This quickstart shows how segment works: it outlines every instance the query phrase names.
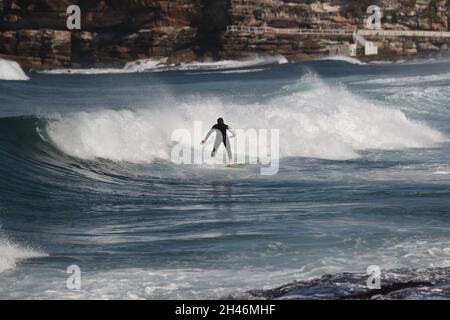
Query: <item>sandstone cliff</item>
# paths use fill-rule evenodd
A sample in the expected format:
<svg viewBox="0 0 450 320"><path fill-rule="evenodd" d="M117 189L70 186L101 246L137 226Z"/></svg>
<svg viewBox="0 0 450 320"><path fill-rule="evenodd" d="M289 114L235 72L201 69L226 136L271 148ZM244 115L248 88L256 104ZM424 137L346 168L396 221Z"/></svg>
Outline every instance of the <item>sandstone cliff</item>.
<svg viewBox="0 0 450 320"><path fill-rule="evenodd" d="M183 50L182 59L195 59L198 39L198 29L194 22L199 21L198 17L201 12L201 1L176 0L172 1L132 0L0 0L0 54L20 62L24 67L31 68L120 66L128 61L155 56L170 56ZM82 15L82 31L69 31L66 26L66 8L72 4L80 5Z"/></svg>
<svg viewBox="0 0 450 320"><path fill-rule="evenodd" d="M372 4L380 5L383 14L382 27L386 30L416 30L447 31L449 27L448 2L436 0L381 0L313 1L290 0L280 1L232 0L231 22L236 25L257 26L266 26L276 28L340 29L364 29L367 7ZM313 58L330 53L330 48L353 42L353 36L326 36L284 35L264 34L250 36L244 33L225 32L223 37L222 46L222 56L232 58L242 57L253 51L259 51L274 54L282 54L292 60L299 60ZM412 56L442 53L448 50L449 40L443 39L413 38L392 38L380 37L369 39L375 42L379 49L379 55L371 57L360 57L364 59L398 59Z"/></svg>
<svg viewBox="0 0 450 320"><path fill-rule="evenodd" d="M398 30L449 30L448 1L430 0L332 0L324 1L302 0L176 0L168 1L136 0L0 0L0 56L18 61L25 68L95 67L120 66L129 61L152 57L169 56L169 62L174 63L204 59L241 58L255 53L282 54L293 60L300 60L330 53L331 47L352 42L349 36L253 35L225 32L227 25L266 26L277 28L357 29L363 27L366 7L371 4L379 4L383 9L383 28ZM449 41L440 39L408 38L391 39L380 38L375 40L380 48L379 58L388 59L421 54L444 52L448 49ZM66 9L71 3L80 6L82 13L82 31L69 31L66 27Z"/></svg>

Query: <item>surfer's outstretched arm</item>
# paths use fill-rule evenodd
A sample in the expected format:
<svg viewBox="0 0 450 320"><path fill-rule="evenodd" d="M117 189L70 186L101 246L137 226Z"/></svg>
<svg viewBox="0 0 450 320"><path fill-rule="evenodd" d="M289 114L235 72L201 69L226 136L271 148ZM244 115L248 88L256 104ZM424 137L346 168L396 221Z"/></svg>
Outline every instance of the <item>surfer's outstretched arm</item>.
<svg viewBox="0 0 450 320"><path fill-rule="evenodd" d="M210 136L215 130L213 127L207 134L204 140L202 140L201 144L203 144L207 141Z"/></svg>

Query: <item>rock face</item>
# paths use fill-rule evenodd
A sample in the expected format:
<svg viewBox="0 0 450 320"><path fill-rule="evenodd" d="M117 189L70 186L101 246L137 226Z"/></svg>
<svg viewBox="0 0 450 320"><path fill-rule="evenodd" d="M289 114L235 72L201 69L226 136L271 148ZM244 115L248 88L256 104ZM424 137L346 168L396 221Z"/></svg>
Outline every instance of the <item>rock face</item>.
<svg viewBox="0 0 450 320"><path fill-rule="evenodd" d="M0 34L0 51L3 57L17 61L23 66L30 68L40 68L44 66L61 67L69 66L71 63L71 33L67 31L47 29L41 30L27 30L7 31Z"/></svg>
<svg viewBox="0 0 450 320"><path fill-rule="evenodd" d="M174 63L205 59L218 59L241 58L257 53L284 55L291 60L302 60L328 54L338 47L354 42L351 36L248 34L232 32L226 32L226 25L265 26L276 28L353 29L364 28L365 11L370 1L352 0L330 0L324 1L302 0L170 0L164 1L146 0L0 0L0 57L16 60L25 68L98 67L122 66L128 61L153 57L169 57L169 62ZM373 0L369 4L378 4L383 10L383 29L406 30L414 29L442 31L449 29L448 1L430 0ZM376 59L388 59L447 51L450 43L445 39L403 38L374 38L381 54ZM66 26L67 6L77 4L81 9L81 31L69 31Z"/></svg>
<svg viewBox="0 0 450 320"><path fill-rule="evenodd" d="M179 50L198 46L197 41L198 29L194 22L200 11L201 3L197 1L178 0L172 1L137 0L80 0L76 1L62 0L0 0L0 55L18 61L26 68L85 67L120 66L128 61L156 56L170 56ZM67 17L66 10L70 4L77 4L81 9L81 31L69 31L66 26Z"/></svg>
<svg viewBox="0 0 450 320"><path fill-rule="evenodd" d="M313 300L319 299L338 300L363 300L376 299L380 300L423 299L450 299L450 290L449 283L450 269L446 268L437 268L433 269L423 269L419 270L403 269L384 271L381 274L379 289L367 287L368 274L358 274L346 273L331 275L326 275L320 278L309 281L297 281L269 290L253 290L238 296L227 297L233 299L252 299Z"/></svg>

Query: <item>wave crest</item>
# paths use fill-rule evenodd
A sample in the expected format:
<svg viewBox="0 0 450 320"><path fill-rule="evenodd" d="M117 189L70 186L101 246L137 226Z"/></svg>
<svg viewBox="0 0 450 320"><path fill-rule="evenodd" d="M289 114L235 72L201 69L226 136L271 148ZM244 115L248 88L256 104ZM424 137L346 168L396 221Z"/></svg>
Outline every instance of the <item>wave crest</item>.
<svg viewBox="0 0 450 320"><path fill-rule="evenodd" d="M263 103L233 104L215 97L198 97L177 102L173 105L152 105L149 109L131 110L106 110L89 113L83 112L68 114L50 124L47 129L48 135L58 148L67 154L85 159L105 158L115 161L150 162L157 158L170 159L170 138L175 129L187 129L193 137L193 121L202 121L204 131L208 130L218 116L223 116L234 129L280 129L280 155L284 157L295 156L337 160L345 160L359 157L359 151L372 149L387 150L398 150L408 148L433 147L447 139L443 134L423 123L409 119L402 111L379 104L352 93L343 86L329 86L314 75L308 75L293 86L284 88L277 97Z"/></svg>
<svg viewBox="0 0 450 320"><path fill-rule="evenodd" d="M20 66L17 62L3 59L0 58L0 80L29 80L29 78L24 72Z"/></svg>
<svg viewBox="0 0 450 320"><path fill-rule="evenodd" d="M17 263L21 261L21 260L38 257L42 257L47 256L45 253L33 250L33 249L20 246L17 244L6 239L0 239L0 273L6 270L11 269L16 267Z"/></svg>
<svg viewBox="0 0 450 320"><path fill-rule="evenodd" d="M177 65L171 65L167 64L167 58L153 59L144 59L133 61L128 63L122 68L101 68L79 69L57 69L40 71L40 73L51 74L80 74L84 75L136 73L145 72L178 71L224 70L245 68L261 66L273 64L284 64L288 62L286 58L282 56L256 56L252 58L244 60L225 60L210 62L200 62L184 63Z"/></svg>

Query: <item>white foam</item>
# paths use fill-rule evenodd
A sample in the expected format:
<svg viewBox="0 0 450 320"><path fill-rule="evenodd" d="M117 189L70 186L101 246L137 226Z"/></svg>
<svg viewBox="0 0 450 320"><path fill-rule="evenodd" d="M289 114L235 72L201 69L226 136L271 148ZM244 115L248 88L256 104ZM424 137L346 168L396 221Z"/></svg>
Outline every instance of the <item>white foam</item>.
<svg viewBox="0 0 450 320"><path fill-rule="evenodd" d="M396 62L392 61L378 60L374 60L376 61L370 61L369 64L380 65L389 64L393 64Z"/></svg>
<svg viewBox="0 0 450 320"><path fill-rule="evenodd" d="M450 173L450 171L435 171L437 172L433 172L432 174L439 175L449 175Z"/></svg>
<svg viewBox="0 0 450 320"><path fill-rule="evenodd" d="M167 58L163 58L159 59L143 59L127 63L124 67L123 70L126 72L134 73L139 72L144 72L150 70L156 70L163 67L166 64Z"/></svg>
<svg viewBox="0 0 450 320"><path fill-rule="evenodd" d="M432 58L426 59L420 58L418 59L413 59L385 60L377 60L369 62L371 64L394 64L399 65L397 64L408 65L420 65L429 64L444 63L450 61L448 58Z"/></svg>
<svg viewBox="0 0 450 320"><path fill-rule="evenodd" d="M268 289L296 279L300 274L296 269L280 270L266 270L262 268L252 268L232 269L228 268L203 270L194 268L182 269L173 269L169 268L161 269L122 268L113 270L92 271L83 273L81 290L67 290L65 283L60 277L67 278L65 274L57 275L54 271L40 270L38 276L34 274L28 277L3 280L10 286L14 285L15 291L7 290L0 285L0 295L4 297L20 299L152 299L221 299L232 293L241 294L245 291L262 287Z"/></svg>
<svg viewBox="0 0 450 320"><path fill-rule="evenodd" d="M280 56L256 56L248 59L242 60L225 60L213 62L195 62L186 64L182 64L179 66L174 67L174 69L181 70L216 70L231 69L246 68L250 67L267 65L272 64L284 64L289 62L284 56L278 55Z"/></svg>
<svg viewBox="0 0 450 320"><path fill-rule="evenodd" d="M386 96L386 101L399 105L410 113L414 113L427 116L428 115L434 117L442 116L444 117L448 115L448 104L447 102L450 98L450 88L441 86L411 86L404 87L392 86L391 87L382 89L372 90L374 92L380 92Z"/></svg>
<svg viewBox="0 0 450 320"><path fill-rule="evenodd" d="M367 80L356 83L363 84L386 84L397 85L402 86L400 85L415 84L421 84L425 82L432 82L450 80L450 73L443 73L441 74L436 74L421 76L415 76L397 77Z"/></svg>
<svg viewBox="0 0 450 320"><path fill-rule="evenodd" d="M177 65L167 65L167 58L151 59L143 59L127 63L123 68L101 68L79 69L58 69L39 71L39 73L52 74L80 74L84 75L107 74L118 74L131 73L150 72L173 71L213 70L235 69L274 64L283 64L288 62L286 58L282 56L255 56L255 57L243 60L225 60L210 62L200 62L184 63Z"/></svg>
<svg viewBox="0 0 450 320"><path fill-rule="evenodd" d="M318 59L320 60L324 60L339 61L346 62L350 64L362 65L366 64L355 58L350 57L346 56L331 56L322 58Z"/></svg>
<svg viewBox="0 0 450 320"><path fill-rule="evenodd" d="M216 71L211 71L191 72L186 72L186 74L194 75L205 74L235 74L252 73L259 72L267 70L268 69L262 68L257 68L253 69L238 69L234 70Z"/></svg>
<svg viewBox="0 0 450 320"><path fill-rule="evenodd" d="M40 71L40 73L53 74L80 74L84 75L107 74L113 74L136 73L150 71L154 71L158 69L166 67L167 58L162 58L160 59L143 59L127 63L123 68L100 68L78 69L60 69L48 70Z"/></svg>
<svg viewBox="0 0 450 320"><path fill-rule="evenodd" d="M3 59L0 58L0 80L29 80L29 78L24 72L20 66L17 62Z"/></svg>
<svg viewBox="0 0 450 320"><path fill-rule="evenodd" d="M14 285L15 291L8 291L0 285L0 295L11 298L44 299L223 299L230 295L238 296L249 290L256 289L270 289L297 280L311 280L326 274L334 274L343 272L364 273L369 265L376 264L385 272L395 268L421 268L450 267L450 251L447 238L443 236L429 237L430 236L402 237L406 231L393 224L397 237L377 242L374 248L372 241L353 235L341 240L342 248L330 248L302 254L285 267L271 266L280 251L267 251L256 260L261 263L261 267L246 266L239 263L243 256L228 256L226 262L237 261L234 268L215 266L204 269L194 268L121 268L109 270L93 271L83 273L81 290L72 291L67 289L60 276L53 270L37 270L29 277L20 277L1 279L9 285ZM298 250L282 246L284 257L291 257L298 254ZM359 221L333 221L340 226ZM361 227L365 228L367 221L360 222ZM379 229L373 229L369 232L379 232Z"/></svg>
<svg viewBox="0 0 450 320"><path fill-rule="evenodd" d="M207 131L218 116L223 116L234 129L280 129L280 153L281 157L296 156L338 160L352 159L359 157L358 151L371 149L388 150L398 150L409 148L433 147L447 139L443 134L423 123L409 119L405 114L398 109L385 106L352 93L342 86L329 86L313 75L308 75L278 97L263 104L236 104L221 100L216 97L196 97L168 105L164 102L153 104L150 109L128 110L106 110L88 113L84 112L68 114L50 123L47 129L48 135L58 148L67 154L85 159L105 158L115 161L150 162L157 158L170 159L171 144L170 139L175 129L187 129L193 137L193 123L197 120L203 122L203 131ZM199 143L192 141L196 148ZM230 140L233 148L235 140Z"/></svg>
<svg viewBox="0 0 450 320"><path fill-rule="evenodd" d="M10 269L15 268L17 264L22 260L37 257L42 257L47 255L41 252L36 251L30 248L23 247L17 244L6 239L0 239L0 273L6 270Z"/></svg>

